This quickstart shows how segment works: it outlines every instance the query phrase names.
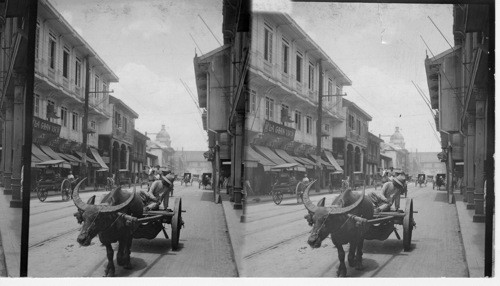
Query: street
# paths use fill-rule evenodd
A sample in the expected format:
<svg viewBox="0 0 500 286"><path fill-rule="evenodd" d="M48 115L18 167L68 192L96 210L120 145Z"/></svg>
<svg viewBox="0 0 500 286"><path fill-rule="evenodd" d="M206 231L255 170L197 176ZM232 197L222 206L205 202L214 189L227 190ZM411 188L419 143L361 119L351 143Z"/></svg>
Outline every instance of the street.
<svg viewBox="0 0 500 286"><path fill-rule="evenodd" d="M126 270L116 264L116 250L115 257L116 277L233 277L238 275L233 259L225 221L221 204L213 204L212 199L212 191L199 189L197 181L187 187L175 181L174 197L170 198L169 206L173 209L173 204L176 197L182 197L183 218L185 225L180 234L180 251L172 251L169 240L160 232L156 238L151 240L143 239L135 239L132 245L131 262L135 268L131 270ZM29 277L98 277L103 276L105 266L107 262L105 248L100 242L98 237L94 238L90 246L86 247L80 246L76 240L81 226L77 222L73 214L77 210L72 201L62 202L60 196L51 196L44 203L35 198L31 200L29 255ZM82 198L86 202L88 198L95 194L97 203L106 191L80 193ZM171 236L171 227L167 225L167 234ZM113 248L117 250L119 244L115 243Z"/></svg>
<svg viewBox="0 0 500 286"><path fill-rule="evenodd" d="M463 250L455 206L446 202L446 191L432 190L432 185L417 187L413 183L409 183L408 198L413 198L415 212L414 217L417 227L413 230L412 249L408 252L403 251L403 241L397 239L394 233L385 241L365 240L363 262L365 268L362 272L348 266L348 276L353 277L467 277L468 273ZM312 249L306 242L311 229L303 217L307 213L303 204L297 204L295 199L286 199L278 206L271 202L247 205L247 221L245 231L245 246L243 252L243 270L240 276L277 277L335 277L339 263L337 253L329 237L325 239L319 249ZM314 196L314 191L311 191L311 200L315 203L324 196ZM325 205L329 205L337 194L329 194ZM404 209L406 199L402 198L400 206ZM397 225L398 232L402 236L402 225ZM348 245L344 245L347 261Z"/></svg>

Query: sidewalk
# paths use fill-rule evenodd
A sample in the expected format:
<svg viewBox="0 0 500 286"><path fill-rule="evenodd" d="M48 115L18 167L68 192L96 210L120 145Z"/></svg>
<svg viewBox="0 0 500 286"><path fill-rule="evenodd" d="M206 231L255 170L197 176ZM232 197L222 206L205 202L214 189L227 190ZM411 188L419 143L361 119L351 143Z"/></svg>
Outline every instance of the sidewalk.
<svg viewBox="0 0 500 286"><path fill-rule="evenodd" d="M20 249L21 235L22 213L22 208L11 208L10 203L11 195L4 195L3 192L4 188L0 186L0 276L19 277L20 273Z"/></svg>
<svg viewBox="0 0 500 286"><path fill-rule="evenodd" d="M466 261L469 273L469 277L484 277L484 269L485 257L484 253L485 249L485 223L473 222L474 210L469 210L466 208L466 204L463 200L463 197L457 190L454 194L460 229L460 233L462 237Z"/></svg>

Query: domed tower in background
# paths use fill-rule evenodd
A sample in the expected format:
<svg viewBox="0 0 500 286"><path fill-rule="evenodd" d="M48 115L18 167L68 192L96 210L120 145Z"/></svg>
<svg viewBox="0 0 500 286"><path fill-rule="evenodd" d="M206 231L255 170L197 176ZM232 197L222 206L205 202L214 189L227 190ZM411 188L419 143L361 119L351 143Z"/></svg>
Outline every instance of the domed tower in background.
<svg viewBox="0 0 500 286"><path fill-rule="evenodd" d="M171 141L170 136L166 130L165 125L162 125L161 131L156 135L156 142L162 143L163 144L169 147L171 147Z"/></svg>
<svg viewBox="0 0 500 286"><path fill-rule="evenodd" d="M395 128L395 132L390 138L390 143L391 143L400 147L403 149L405 149L405 144L403 135L399 132L399 127L397 127Z"/></svg>

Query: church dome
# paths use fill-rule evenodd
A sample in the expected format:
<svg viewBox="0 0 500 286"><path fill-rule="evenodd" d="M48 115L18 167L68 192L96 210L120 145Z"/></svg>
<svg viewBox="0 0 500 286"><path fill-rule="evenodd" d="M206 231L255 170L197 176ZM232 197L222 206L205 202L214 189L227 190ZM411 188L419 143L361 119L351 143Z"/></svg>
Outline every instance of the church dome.
<svg viewBox="0 0 500 286"><path fill-rule="evenodd" d="M390 138L390 143L400 146L401 148L405 148L405 144L403 135L399 132L399 127L396 127L395 132Z"/></svg>
<svg viewBox="0 0 500 286"><path fill-rule="evenodd" d="M162 125L161 131L156 135L156 141L164 144L170 146L170 141L171 143L170 136L166 130L165 127L165 125Z"/></svg>

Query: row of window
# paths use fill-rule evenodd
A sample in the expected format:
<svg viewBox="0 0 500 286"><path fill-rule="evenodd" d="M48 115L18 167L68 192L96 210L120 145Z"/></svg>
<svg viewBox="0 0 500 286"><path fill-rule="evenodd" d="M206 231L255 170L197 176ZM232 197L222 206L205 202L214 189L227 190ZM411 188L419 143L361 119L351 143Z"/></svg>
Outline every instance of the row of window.
<svg viewBox="0 0 500 286"><path fill-rule="evenodd" d="M117 111L115 111L114 118L114 124L116 128L121 129L123 128L123 130L126 134L128 131L128 118L121 114Z"/></svg>
<svg viewBox="0 0 500 286"><path fill-rule="evenodd" d="M57 45L56 36L49 32L48 53L48 58L49 70L54 71L56 67L57 59L57 51L58 53ZM70 50L67 46L63 46L62 55L62 74L64 79L69 80L70 68ZM82 63L81 58L75 57L74 64L74 84L78 87L82 87ZM108 87L106 83L102 81L102 90L101 87L101 83L98 75L95 75L94 86L94 91L107 91ZM35 41L36 41L35 50L35 59L39 58L40 27L37 22L36 32L36 36ZM93 95L97 98L97 94Z"/></svg>
<svg viewBox="0 0 500 286"><path fill-rule="evenodd" d="M81 126L80 121L84 118L80 118L79 113L73 112L69 113L67 107L61 106L60 110L60 114L58 115L56 110L55 102L48 100L46 108L46 117L48 121L59 124L63 127L70 127L73 132L81 131ZM42 109L40 97L39 95L35 95L34 102L34 116L40 117ZM89 121L89 126L91 130L96 130L96 121ZM93 136L94 136L94 133L89 133Z"/></svg>
<svg viewBox="0 0 500 286"><path fill-rule="evenodd" d="M269 25L265 24L264 31L264 60L272 64L273 62L273 29ZM282 38L281 57L281 72L284 74L289 75L290 65L290 45L287 39ZM303 65L303 54L297 50L295 57L296 63L296 72L295 76L297 82L302 83L303 79L302 71ZM314 91L315 89L315 78L314 73L315 69L315 65L313 62L309 62L308 69L308 86L309 90ZM328 78L328 94L333 94L333 79ZM336 88L336 94L341 94L341 87L337 85ZM332 100L332 97L327 97L328 102Z"/></svg>
<svg viewBox="0 0 500 286"><path fill-rule="evenodd" d="M348 127L350 131L354 131L359 135L363 135L363 137L366 133L366 128L364 124L358 119L355 119L353 114L349 114L348 117Z"/></svg>

